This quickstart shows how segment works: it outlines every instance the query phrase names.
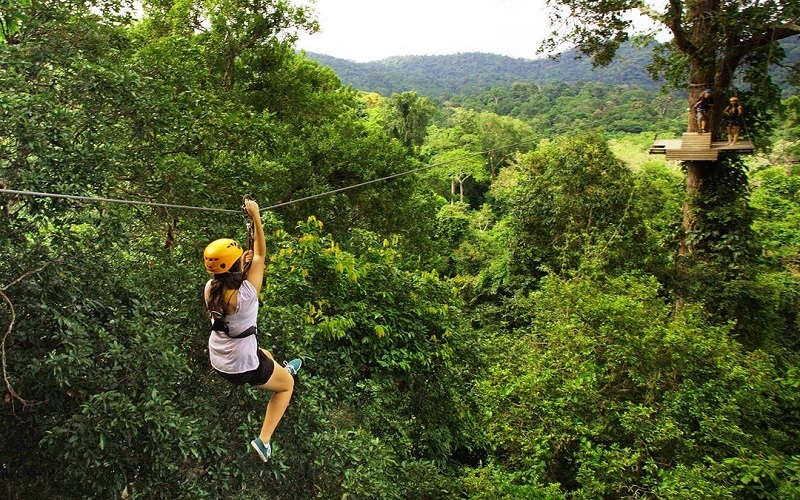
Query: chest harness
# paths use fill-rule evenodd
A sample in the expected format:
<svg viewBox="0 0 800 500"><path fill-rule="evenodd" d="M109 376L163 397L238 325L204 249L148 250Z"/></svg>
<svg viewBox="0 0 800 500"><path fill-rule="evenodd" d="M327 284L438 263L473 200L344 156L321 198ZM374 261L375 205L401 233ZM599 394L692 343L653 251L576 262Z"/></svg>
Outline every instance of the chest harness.
<svg viewBox="0 0 800 500"><path fill-rule="evenodd" d="M225 320L225 315L219 311L209 311L212 319L211 331L224 335L230 338L239 339L247 337L252 335L256 335L258 332L257 326L252 326L237 335L230 335L229 328ZM226 290L226 308L232 297L235 290Z"/></svg>

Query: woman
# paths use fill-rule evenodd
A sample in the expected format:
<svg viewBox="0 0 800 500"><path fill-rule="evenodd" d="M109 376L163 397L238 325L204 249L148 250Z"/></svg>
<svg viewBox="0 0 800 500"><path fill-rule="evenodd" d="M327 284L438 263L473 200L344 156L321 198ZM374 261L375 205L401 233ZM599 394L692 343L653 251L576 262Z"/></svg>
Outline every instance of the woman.
<svg viewBox="0 0 800 500"><path fill-rule="evenodd" d="M245 203L245 210L253 222L254 236L253 249L246 252L232 239L219 239L209 244L204 251L205 268L214 276L206 284L204 293L206 304L212 318L212 329L209 339L209 352L211 365L220 376L231 383L238 385L248 384L272 392L260 433L250 444L261 460L266 462L271 454L270 440L290 401L294 386L294 377L301 365L301 361L296 359L280 367L268 351L258 348L256 327L259 303L258 296L262 286L266 260L266 244L258 204L248 199ZM243 272L247 263L250 268Z"/></svg>
<svg viewBox="0 0 800 500"><path fill-rule="evenodd" d="M728 141L728 145L735 145L738 141L740 128L743 118L743 109L737 97L734 96L729 99L729 103L724 110L723 113L726 123Z"/></svg>

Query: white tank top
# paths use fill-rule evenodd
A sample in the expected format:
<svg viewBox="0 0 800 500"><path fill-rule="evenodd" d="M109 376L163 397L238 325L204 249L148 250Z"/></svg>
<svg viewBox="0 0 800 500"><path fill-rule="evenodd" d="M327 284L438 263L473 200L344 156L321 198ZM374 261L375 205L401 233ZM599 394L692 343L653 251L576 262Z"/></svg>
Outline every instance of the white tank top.
<svg viewBox="0 0 800 500"><path fill-rule="evenodd" d="M212 367L221 372L231 374L243 373L257 368L259 363L257 354L258 346L256 334L238 339L212 331L209 338L209 354ZM238 291L237 307L234 313L226 317L230 335L234 336L242 333L249 328L257 325L258 307L258 294L250 281L244 280ZM210 285L211 279L206 283L206 291Z"/></svg>

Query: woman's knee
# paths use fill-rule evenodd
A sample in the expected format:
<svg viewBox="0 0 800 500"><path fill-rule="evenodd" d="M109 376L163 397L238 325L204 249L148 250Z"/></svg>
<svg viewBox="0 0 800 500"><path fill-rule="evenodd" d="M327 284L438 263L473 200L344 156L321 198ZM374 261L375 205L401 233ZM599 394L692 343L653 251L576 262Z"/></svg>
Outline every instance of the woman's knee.
<svg viewBox="0 0 800 500"><path fill-rule="evenodd" d="M278 393L290 395L293 394L294 388L294 380L290 377L289 381L280 381L271 389L273 393Z"/></svg>
<svg viewBox="0 0 800 500"><path fill-rule="evenodd" d="M294 379L290 373L283 367L272 361L275 363L275 367L272 376L265 385L264 388L273 392L287 392L291 394L294 388Z"/></svg>

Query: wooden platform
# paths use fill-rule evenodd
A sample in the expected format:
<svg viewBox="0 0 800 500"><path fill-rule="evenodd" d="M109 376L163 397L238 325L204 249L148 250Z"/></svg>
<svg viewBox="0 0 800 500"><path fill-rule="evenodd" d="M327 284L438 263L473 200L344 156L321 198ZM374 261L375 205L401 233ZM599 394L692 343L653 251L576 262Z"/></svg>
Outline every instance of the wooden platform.
<svg viewBox="0 0 800 500"><path fill-rule="evenodd" d="M751 140L740 140L734 145L729 146L726 141L716 141L712 143L710 134L686 133L679 139L655 140L650 149L650 154L665 154L667 159L679 161L687 160L696 161L717 161L720 156L746 154L752 154L754 148Z"/></svg>

